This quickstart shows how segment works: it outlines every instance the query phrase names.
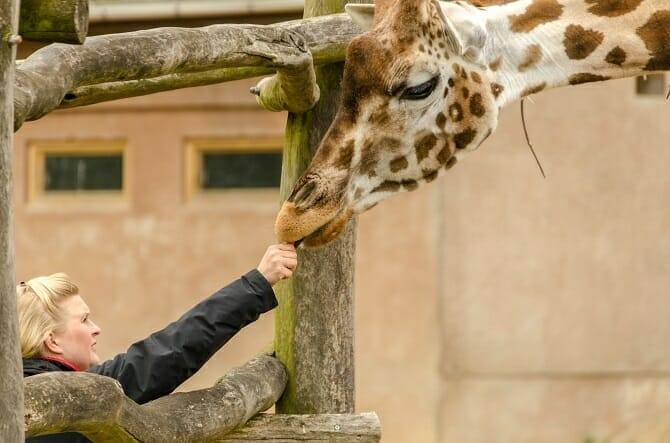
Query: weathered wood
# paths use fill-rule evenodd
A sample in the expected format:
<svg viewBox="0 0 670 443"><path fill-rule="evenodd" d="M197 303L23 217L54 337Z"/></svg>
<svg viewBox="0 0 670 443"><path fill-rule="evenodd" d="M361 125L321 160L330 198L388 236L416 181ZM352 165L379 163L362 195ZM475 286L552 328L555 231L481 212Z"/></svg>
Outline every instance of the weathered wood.
<svg viewBox="0 0 670 443"><path fill-rule="evenodd" d="M20 20L19 31L23 38L37 41L81 44L85 41L88 31L89 15L88 0L21 0Z"/></svg>
<svg viewBox="0 0 670 443"><path fill-rule="evenodd" d="M65 100L70 107L80 103L91 104L92 100L85 100L74 90L87 86L85 93L96 94L99 101L119 98L121 89L124 97L147 94L147 80L138 83L133 80L159 78L151 87L165 90L193 86L194 76L188 75L183 78L172 74L191 74L226 68L259 68L258 73L252 70L244 71L249 77L266 73L267 68L277 69L285 67L290 60L303 56L308 46L315 64L344 59L346 44L361 31L344 13L332 18L295 21L270 26L252 25L216 25L197 29L164 28L126 33L91 37L81 46L54 44L36 51L17 68L15 95L15 130L25 121L38 119L55 109ZM108 95L91 86L111 82L126 82ZM216 75L207 77L209 81L216 81Z"/></svg>
<svg viewBox="0 0 670 443"><path fill-rule="evenodd" d="M66 94L58 109L74 108L114 100L145 95L182 88L202 86L237 80L270 74L274 72L274 68L252 67L242 68L226 68L208 71L192 73L172 74L158 77L120 82L112 82L80 87Z"/></svg>
<svg viewBox="0 0 670 443"><path fill-rule="evenodd" d="M57 432L78 431L94 441L136 441L161 443L167 441L202 441L222 438L227 432L244 423L257 413L270 408L281 394L286 383L286 374L281 363L271 356L260 356L224 376L212 388L184 393L173 394L143 405L138 405L124 395L119 383L110 378L87 373L48 373L24 379L25 395L25 419L26 435L33 436Z"/></svg>
<svg viewBox="0 0 670 443"><path fill-rule="evenodd" d="M286 111L297 113L301 113L311 109L318 100L320 95L319 87L316 82L316 76L311 56L304 58L301 62L277 71L274 76L262 79L251 91L256 97L257 101L264 109L275 112Z"/></svg>
<svg viewBox="0 0 670 443"><path fill-rule="evenodd" d="M13 174L12 135L13 119L13 91L16 45L11 43L18 30L18 0L0 0L0 441L10 443L23 441L22 415L23 411L23 395L21 381L22 376L16 303L13 226Z"/></svg>
<svg viewBox="0 0 670 443"><path fill-rule="evenodd" d="M379 442L381 437L381 427L378 416L373 412L357 414L329 414L307 415L261 414L248 421L244 427L235 430L225 436L221 441L228 442L268 441L277 442L300 442L309 441L316 442L320 441L350 443L350 442L367 443Z"/></svg>
<svg viewBox="0 0 670 443"><path fill-rule="evenodd" d="M276 408L277 412L289 414L343 413L354 412L353 283L355 244L355 219L335 243L318 250L299 250L299 266L292 279L283 282L277 289L280 304L275 316L275 349L277 357L286 365L289 378L288 385ZM317 79L321 92L321 98L315 108L303 114L289 114L286 130L281 189L282 201L288 197L296 181L307 167L320 140L331 123L338 106L343 63L317 68ZM316 1L308 0L305 4L305 18L316 15L340 12L347 1L341 0Z"/></svg>

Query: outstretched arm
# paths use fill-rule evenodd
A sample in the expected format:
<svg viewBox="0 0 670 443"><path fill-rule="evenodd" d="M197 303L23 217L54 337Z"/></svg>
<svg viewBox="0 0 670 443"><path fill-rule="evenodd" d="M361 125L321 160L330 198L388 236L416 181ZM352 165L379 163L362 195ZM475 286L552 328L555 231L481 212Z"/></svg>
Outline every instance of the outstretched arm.
<svg viewBox="0 0 670 443"><path fill-rule="evenodd" d="M271 284L291 274L296 265L294 251L280 250L275 246L269 248L258 267L198 304L176 321L145 339L135 343L124 353L93 367L89 371L117 379L121 384L127 396L140 404L168 394L192 375L217 351L241 329L258 318L261 314L274 308L277 303Z"/></svg>

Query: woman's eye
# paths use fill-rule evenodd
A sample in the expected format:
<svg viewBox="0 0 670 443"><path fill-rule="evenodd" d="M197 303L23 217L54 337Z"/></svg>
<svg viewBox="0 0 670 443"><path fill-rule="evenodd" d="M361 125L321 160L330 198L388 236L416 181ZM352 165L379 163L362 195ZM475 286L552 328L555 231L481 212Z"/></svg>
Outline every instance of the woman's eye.
<svg viewBox="0 0 670 443"><path fill-rule="evenodd" d="M437 76L419 85L405 89L399 99L414 100L418 100L423 99L429 96L434 90L436 86L438 81L438 77Z"/></svg>

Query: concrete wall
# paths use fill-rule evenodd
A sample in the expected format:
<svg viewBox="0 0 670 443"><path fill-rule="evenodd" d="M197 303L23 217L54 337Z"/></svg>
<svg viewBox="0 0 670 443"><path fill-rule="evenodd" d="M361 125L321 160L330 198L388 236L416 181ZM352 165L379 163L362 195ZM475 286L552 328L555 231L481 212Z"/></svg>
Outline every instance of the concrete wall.
<svg viewBox="0 0 670 443"><path fill-rule="evenodd" d="M385 442L581 442L586 436L606 436L642 416L670 408L670 304L665 300L670 282L670 239L665 231L670 224L670 180L667 170L670 109L665 101L636 98L632 80L545 92L526 107L528 130L549 177L543 181L524 142L516 104L504 112L499 129L482 148L444 177L410 194L397 196L360 217L356 274L356 358L358 411L375 410L381 415ZM76 279L104 332L98 344L100 356L108 358L179 316L183 311L219 287L255 266L266 246L273 241L272 224L278 207L276 191L232 192L209 199L184 200L184 150L187 137L282 136L285 115L260 111L247 94L249 81L161 94L54 114L23 127L15 138L17 279L64 270ZM26 145L32 140L126 138L132 153L131 174L133 185L128 204L119 206L29 204L26 195ZM181 389L205 388L228 369L244 362L273 339L270 314L238 335Z"/></svg>

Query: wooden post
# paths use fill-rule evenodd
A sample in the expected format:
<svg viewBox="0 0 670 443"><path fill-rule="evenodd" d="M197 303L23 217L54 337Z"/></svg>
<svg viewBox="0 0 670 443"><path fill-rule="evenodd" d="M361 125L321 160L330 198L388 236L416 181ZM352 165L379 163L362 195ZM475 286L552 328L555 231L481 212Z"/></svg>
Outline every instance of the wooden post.
<svg viewBox="0 0 670 443"><path fill-rule="evenodd" d="M23 38L30 40L52 42L56 42L80 44L84 43L88 30L89 17L88 0L21 0L20 19L19 31Z"/></svg>
<svg viewBox="0 0 670 443"><path fill-rule="evenodd" d="M10 443L23 441L23 400L21 358L19 347L14 262L13 217L12 200L13 202L12 161L14 69L16 52L19 4L18 0L0 0L0 441Z"/></svg>
<svg viewBox="0 0 670 443"><path fill-rule="evenodd" d="M356 223L353 219L345 231L336 242L320 250L299 250L299 266L293 278L278 285L279 307L275 316L275 354L287 367L289 381L283 396L276 406L277 413L292 414L348 413L354 411L353 285ZM321 93L321 99L313 109L303 114L289 114L286 129L281 190L282 202L289 196L294 184L307 167L321 139L332 122L339 103L343 62L317 68L317 80ZM347 0L306 0L304 18L341 12Z"/></svg>

